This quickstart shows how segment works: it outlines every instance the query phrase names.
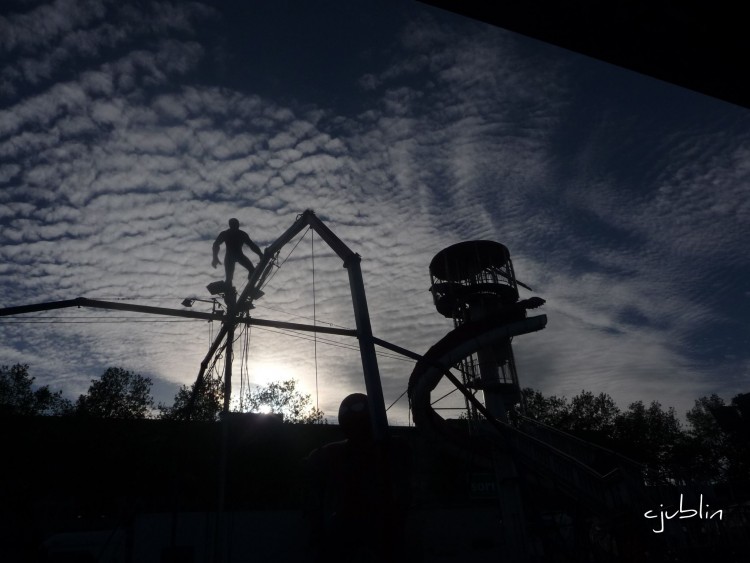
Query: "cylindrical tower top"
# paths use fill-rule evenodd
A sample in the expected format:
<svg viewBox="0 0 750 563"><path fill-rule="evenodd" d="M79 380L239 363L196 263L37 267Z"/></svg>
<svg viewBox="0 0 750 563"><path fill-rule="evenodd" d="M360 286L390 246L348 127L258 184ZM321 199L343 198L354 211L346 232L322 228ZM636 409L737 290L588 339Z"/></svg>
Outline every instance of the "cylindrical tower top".
<svg viewBox="0 0 750 563"><path fill-rule="evenodd" d="M497 242L484 240L460 242L442 250L432 260L429 267L431 275L436 279L447 282L465 282L477 277L487 270L504 267L509 263L510 257L507 247Z"/></svg>
<svg viewBox="0 0 750 563"><path fill-rule="evenodd" d="M458 243L444 249L437 254L430 263L431 289L436 308L442 315L452 318L460 323L472 318L476 319L487 314L497 313L499 308L515 304L518 299L518 290L508 249L502 244L493 241L479 240Z"/></svg>

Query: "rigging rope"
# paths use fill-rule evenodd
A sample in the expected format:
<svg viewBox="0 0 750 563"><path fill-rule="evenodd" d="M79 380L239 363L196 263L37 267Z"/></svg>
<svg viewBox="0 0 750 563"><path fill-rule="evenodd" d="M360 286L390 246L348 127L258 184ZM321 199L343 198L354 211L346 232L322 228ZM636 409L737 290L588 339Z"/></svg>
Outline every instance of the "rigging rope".
<svg viewBox="0 0 750 563"><path fill-rule="evenodd" d="M256 309L264 309L278 313L281 313L289 317L302 319L312 321L313 318L303 315L294 314L279 308L270 307L265 305L256 305ZM326 321L321 321L321 324L324 324L330 327L339 328L347 330L355 330L351 327L350 327Z"/></svg>
<svg viewBox="0 0 750 563"><path fill-rule="evenodd" d="M281 329L277 329L261 326L254 327L258 330L277 333L290 337L313 341L313 338L290 330ZM331 346L355 351L359 351L359 346L346 344L337 341L319 337L317 341ZM385 352L376 350L376 354L378 357L382 357L405 362L413 363L415 360L393 353Z"/></svg>
<svg viewBox="0 0 750 563"><path fill-rule="evenodd" d="M316 319L316 297L315 274L315 264L314 241L315 235L313 231L311 235L311 245L312 267L312 279L313 301L313 326L317 326ZM317 348L317 330L314 333L314 352L315 374L316 409L319 409L318 371Z"/></svg>
<svg viewBox="0 0 750 563"><path fill-rule="evenodd" d="M243 332L234 339L234 343L244 336L243 344L242 357L240 363L240 386L239 411L243 412L247 393L250 389L249 356L250 324L245 324ZM308 228L281 263L277 265L276 270L270 272L273 265L276 265L278 254L268 263L258 282L257 288L261 289L270 283L278 271L290 257L300 243L311 229L309 226ZM317 400L317 351L316 353L316 402ZM314 261L313 263L313 295L314 293Z"/></svg>
<svg viewBox="0 0 750 563"><path fill-rule="evenodd" d="M249 391L250 387L249 358L249 353L250 333L251 327L248 323L244 328L244 336L242 356L240 367L240 389L239 408L240 412L244 412L246 395Z"/></svg>
<svg viewBox="0 0 750 563"><path fill-rule="evenodd" d="M215 378L220 381L223 381L223 369L218 370L216 364L221 360L226 349L226 343L216 351L211 365L206 372L203 383L203 388L199 390L206 395L210 392L211 380ZM198 400L201 400L197 397Z"/></svg>
<svg viewBox="0 0 750 563"><path fill-rule="evenodd" d="M440 401L446 398L454 393L459 390L455 387L453 390L443 395L437 399L431 402L430 405L433 406Z"/></svg>
<svg viewBox="0 0 750 563"><path fill-rule="evenodd" d="M299 239L295 245L284 260L279 264L276 269L262 284L263 288L269 283L284 264L288 260L291 255L307 234L311 229L309 226L307 230ZM262 287L259 288L262 289Z"/></svg>
<svg viewBox="0 0 750 563"><path fill-rule="evenodd" d="M393 407L408 391L408 386L404 391L390 406L386 408L386 412L388 412L392 406Z"/></svg>

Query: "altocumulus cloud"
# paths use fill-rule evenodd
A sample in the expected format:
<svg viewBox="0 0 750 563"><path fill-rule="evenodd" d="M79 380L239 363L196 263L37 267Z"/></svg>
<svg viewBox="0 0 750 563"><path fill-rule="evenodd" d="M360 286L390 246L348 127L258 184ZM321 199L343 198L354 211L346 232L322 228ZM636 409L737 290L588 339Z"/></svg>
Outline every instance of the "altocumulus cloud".
<svg viewBox="0 0 750 563"><path fill-rule="evenodd" d="M393 12L400 20L386 53L374 53L356 42L346 48L364 53L356 80L328 83L331 103L307 97L304 83L289 82L286 97L270 96L249 77L241 84L228 82L211 69L225 63L227 44L202 29L207 22L236 34L227 6L155 2L121 6L113 2L55 2L3 15L0 24L3 69L0 73L0 244L3 306L76 297L122 299L174 307L183 297L204 295L205 284L222 275L210 269L210 244L229 216L236 216L260 245L270 244L304 208L311 208L361 256L375 334L421 353L452 327L431 306L427 265L437 250L461 240L484 238L501 241L510 248L519 277L547 299L548 329L516 340L521 383L569 396L585 389L610 392L623 407L631 401L657 399L684 412L702 393L739 393L747 376L747 253L748 119L742 110L418 5ZM2 362L28 361L39 380L77 394L108 365L120 365L156 377L161 401L169 401L177 384L193 382L212 328L195 322L142 322L144 317L96 312L76 323L0 324ZM315 389L313 350L317 349L320 408L334 414L344 393L363 389L356 351L346 339L313 342L254 328L249 335L249 376L256 382L296 375L308 392ZM296 320L313 318L312 243L315 247L315 321L353 326L346 276L339 259L309 234L269 285L255 312L260 317ZM383 356L381 367L387 403L404 391L411 363ZM404 399L389 413L399 423L407 420ZM333 92L358 92L340 108ZM53 314L54 321L73 320L73 311ZM268 51L266 69L273 67L275 53Z"/></svg>

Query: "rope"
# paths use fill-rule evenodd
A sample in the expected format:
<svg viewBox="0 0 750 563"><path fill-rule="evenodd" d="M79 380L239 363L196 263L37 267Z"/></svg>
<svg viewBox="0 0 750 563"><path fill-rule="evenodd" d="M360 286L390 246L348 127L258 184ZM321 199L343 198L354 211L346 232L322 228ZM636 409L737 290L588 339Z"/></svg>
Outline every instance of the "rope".
<svg viewBox="0 0 750 563"><path fill-rule="evenodd" d="M315 264L314 241L315 236L313 231L311 235L311 245L312 267L312 279L313 301L313 326L317 326L316 317L316 296L315 273ZM315 374L316 409L319 409L318 369L317 348L317 331L313 332L314 338L314 352Z"/></svg>
<svg viewBox="0 0 750 563"><path fill-rule="evenodd" d="M459 390L455 387L453 390L445 394L439 398L431 402L430 405L433 406L440 401L445 398Z"/></svg>
<svg viewBox="0 0 750 563"><path fill-rule="evenodd" d="M239 409L240 412L244 412L244 407L246 392L246 388L249 392L250 381L248 359L249 361L249 343L251 326L249 324L244 327L244 335L242 355L240 366L240 386Z"/></svg>
<svg viewBox="0 0 750 563"><path fill-rule="evenodd" d="M392 407L407 393L408 389L408 386L407 389L393 402L390 406L386 408L386 413Z"/></svg>
<svg viewBox="0 0 750 563"><path fill-rule="evenodd" d="M313 338L297 332L283 329L277 329L261 326L255 326L256 330L259 330L276 333L295 338L312 341ZM351 345L320 337L317 338L319 342L335 347L350 350L359 351L359 345ZM387 358L400 361L413 363L414 360L403 356L386 352L376 351L377 357Z"/></svg>
<svg viewBox="0 0 750 563"><path fill-rule="evenodd" d="M226 343L216 351L211 366L206 370L206 374L204 378L203 387L200 391L206 393L208 388L211 384L211 379L216 378L220 380L222 379L221 373L223 373L222 369L220 374L216 367L217 362L223 358L223 354L226 348Z"/></svg>
<svg viewBox="0 0 750 563"><path fill-rule="evenodd" d="M240 388L239 409L241 413L245 405L246 395L250 388L249 355L250 325L246 324L244 328L244 332L235 338L235 343L244 336L242 354L242 358L240 364ZM311 229L308 227L307 231L299 238L297 242L281 263L277 265L276 269L272 272L272 266L277 264L278 254L274 258L267 266L258 281L257 288L261 289L269 284L278 271L290 257L300 243ZM317 403L317 351L316 353L316 405ZM314 261L313 263L313 295L314 293Z"/></svg>
<svg viewBox="0 0 750 563"><path fill-rule="evenodd" d="M286 315L289 317L313 321L314 319L310 317L303 315L294 314L279 308L270 307L266 305L256 305L256 309L263 309ZM334 323L326 321L321 321L321 324L324 324L330 327L339 328L349 330L353 330L353 328L348 326L341 325Z"/></svg>
<svg viewBox="0 0 750 563"><path fill-rule="evenodd" d="M263 282L262 286L265 287L271 281L278 271L284 264L288 260L291 255L307 234L311 229L309 226L306 232L300 237L295 245L286 257L278 266L276 270ZM262 288L259 283L259 287Z"/></svg>
<svg viewBox="0 0 750 563"><path fill-rule="evenodd" d="M244 388L245 377L244 368L246 355L247 351L246 346L246 339L243 338L243 346L241 354L240 363L240 379L239 402L239 411L242 412L242 399ZM247 325L241 329L240 333L240 337L246 336L247 329Z"/></svg>

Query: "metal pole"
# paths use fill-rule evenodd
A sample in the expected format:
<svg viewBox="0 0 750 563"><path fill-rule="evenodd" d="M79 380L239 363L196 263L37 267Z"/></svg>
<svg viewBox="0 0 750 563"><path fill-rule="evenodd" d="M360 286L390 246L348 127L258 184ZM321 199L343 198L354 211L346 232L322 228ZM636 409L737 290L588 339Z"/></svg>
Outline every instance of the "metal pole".
<svg viewBox="0 0 750 563"><path fill-rule="evenodd" d="M355 253L328 228L311 210L307 210L303 215L312 229L316 232L343 261L344 266L348 272L361 358L363 367L363 371L373 427L374 438L379 441L386 441L388 437L388 424L377 360L375 353L374 342L360 265L361 257Z"/></svg>
<svg viewBox="0 0 750 563"><path fill-rule="evenodd" d="M235 323L234 318L231 318L226 321L227 325L227 339L225 357L224 390L223 415L224 416L228 415L230 408L231 392L232 388L231 382L232 374L233 352L233 346L235 327Z"/></svg>
<svg viewBox="0 0 750 563"><path fill-rule="evenodd" d="M225 511L226 483L228 464L229 418L231 395L231 386L233 355L233 346L235 327L235 318L231 310L232 316L226 320L227 334L227 341L225 354L224 387L224 401L221 419L221 432L217 513L215 521L214 546L214 553L215 561L219 563L225 560L227 533L225 522Z"/></svg>
<svg viewBox="0 0 750 563"><path fill-rule="evenodd" d="M388 424L384 399L375 350L372 331L360 265L360 255L353 254L343 263L348 271L356 326L366 388L370 407L374 438L378 441L386 441L388 437Z"/></svg>

